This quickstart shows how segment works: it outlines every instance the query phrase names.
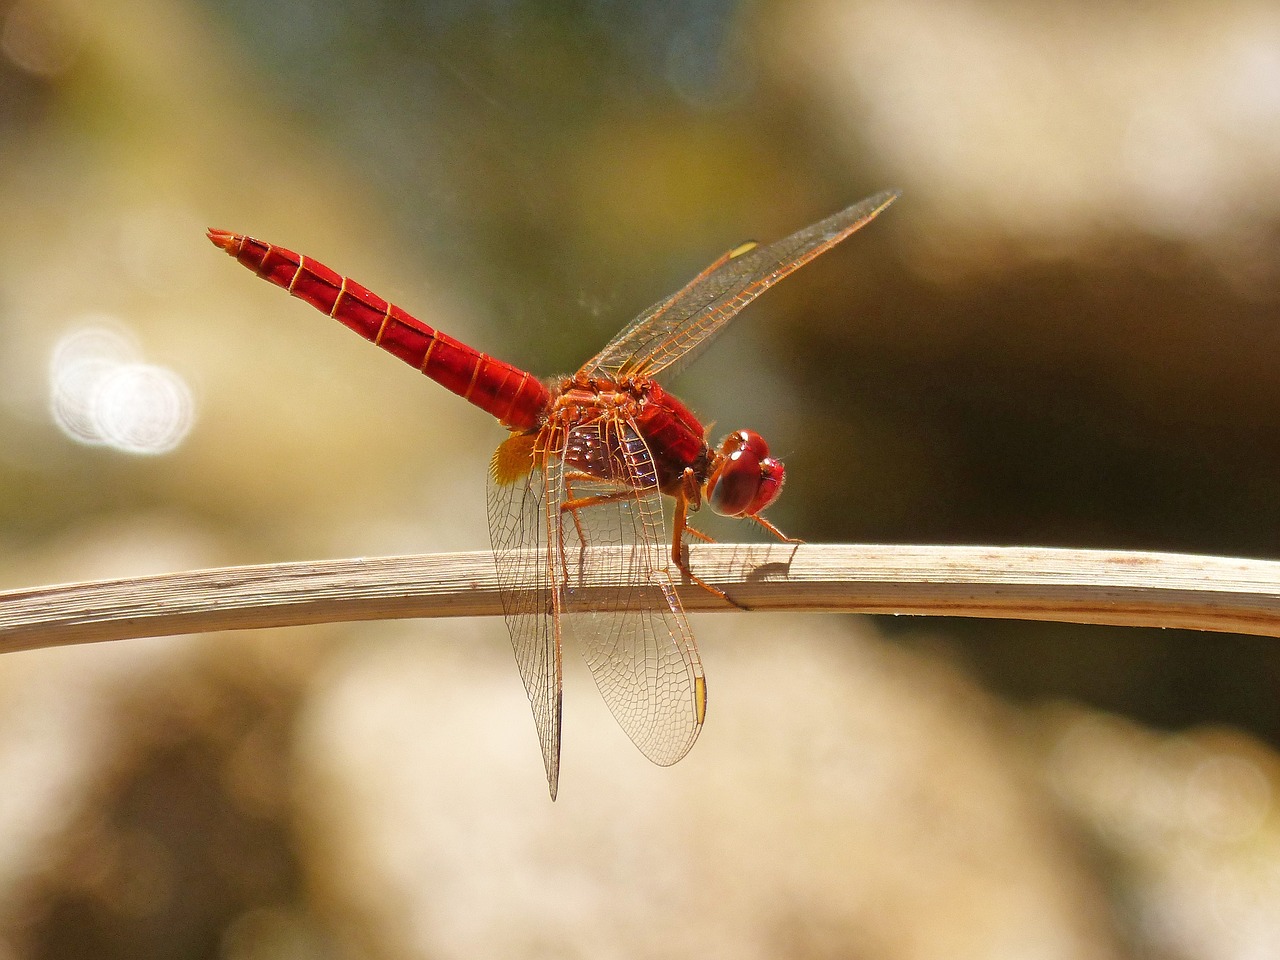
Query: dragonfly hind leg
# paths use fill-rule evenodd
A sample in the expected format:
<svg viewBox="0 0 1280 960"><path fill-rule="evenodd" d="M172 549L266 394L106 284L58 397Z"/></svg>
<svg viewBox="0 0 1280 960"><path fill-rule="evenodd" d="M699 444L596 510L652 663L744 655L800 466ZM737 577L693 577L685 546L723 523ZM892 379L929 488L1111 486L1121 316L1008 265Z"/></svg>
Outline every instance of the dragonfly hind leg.
<svg viewBox="0 0 1280 960"><path fill-rule="evenodd" d="M567 497L559 506L561 514L570 513L578 536L580 569L589 538L583 528L579 511L592 507L624 501L636 497L636 492L632 487L623 486L612 492L581 497L574 496L573 481L601 483L601 479L585 472L575 472L565 475L565 486ZM568 561L562 542L560 553L565 582L569 580Z"/></svg>
<svg viewBox="0 0 1280 960"><path fill-rule="evenodd" d="M582 497L574 497L572 489L572 480L600 482L598 478L585 473L566 476L566 489L570 497L560 504L561 513L567 512L571 513L581 541L586 543L586 537L582 528L578 511L590 507L633 499L637 492L632 488L624 486L613 492Z"/></svg>

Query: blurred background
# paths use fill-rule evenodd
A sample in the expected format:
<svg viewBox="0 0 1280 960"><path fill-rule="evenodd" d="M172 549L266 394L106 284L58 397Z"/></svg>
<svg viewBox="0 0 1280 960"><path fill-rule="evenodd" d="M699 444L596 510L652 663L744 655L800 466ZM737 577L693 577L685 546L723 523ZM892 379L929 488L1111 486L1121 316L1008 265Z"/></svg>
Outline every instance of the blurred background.
<svg viewBox="0 0 1280 960"><path fill-rule="evenodd" d="M486 548L485 463L504 433L486 416L233 264L203 238L207 225L250 233L319 258L457 337L540 374L569 373L636 314L743 239L773 240L886 186L905 196L873 225L754 304L674 388L705 421L757 428L788 463L789 484L771 519L807 541L976 543L1173 550L1277 558L1280 541L1280 9L1270 0L1058 4L1028 0L690 0L0 0L0 588L290 559ZM0 658L0 958L838 957L1259 959L1280 956L1280 647L1251 637L1002 622L762 615L693 617L710 685L710 718L696 750L674 769L651 767L613 723L576 657L568 663L561 799L550 804L527 702L499 619L343 625L58 649ZM722 540L755 536L744 524L705 522Z"/></svg>

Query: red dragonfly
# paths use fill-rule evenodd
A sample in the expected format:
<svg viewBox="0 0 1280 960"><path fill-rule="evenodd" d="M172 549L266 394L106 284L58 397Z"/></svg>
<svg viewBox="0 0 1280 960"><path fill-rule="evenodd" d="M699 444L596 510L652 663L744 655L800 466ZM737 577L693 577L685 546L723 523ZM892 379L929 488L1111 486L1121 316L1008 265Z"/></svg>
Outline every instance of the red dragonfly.
<svg viewBox="0 0 1280 960"><path fill-rule="evenodd" d="M701 422L653 379L696 357L737 313L764 290L859 230L897 198L897 191L881 192L770 245L744 244L726 253L681 289L643 312L572 376L545 381L452 339L315 260L247 236L211 229L209 239L259 276L306 301L490 414L511 432L492 457L488 493L489 524L506 618L520 673L532 706L552 799L557 794L562 720L562 636L567 631L577 637L601 693L619 724L644 755L659 765L673 765L691 749L704 722L707 696L703 668L668 565L654 547L670 543L670 560L684 577L729 600L690 570L683 549L684 534L711 539L688 525L688 514L706 502L719 514L752 520L782 540L789 539L760 514L781 492L785 470L756 432L738 429L712 449ZM569 611L575 585L589 581L631 584L606 609ZM665 536L663 494L675 502L672 537ZM522 562L532 548L540 560L535 566Z"/></svg>

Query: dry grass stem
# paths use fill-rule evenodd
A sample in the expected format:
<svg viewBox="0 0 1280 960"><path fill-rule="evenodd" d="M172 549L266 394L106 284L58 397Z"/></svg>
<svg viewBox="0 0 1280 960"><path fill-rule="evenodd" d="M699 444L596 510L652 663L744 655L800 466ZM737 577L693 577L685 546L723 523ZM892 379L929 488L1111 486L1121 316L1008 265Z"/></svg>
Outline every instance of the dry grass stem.
<svg viewBox="0 0 1280 960"><path fill-rule="evenodd" d="M748 609L985 617L1196 629L1280 636L1280 562L1179 554L1033 548L870 545L715 545L691 546L692 568ZM496 615L502 612L492 557L487 551L449 554L271 564L32 588L0 593L0 652L148 636L373 619ZM687 610L702 612L732 609L697 585L683 584L679 590ZM572 601L581 605L607 604L626 583L585 583Z"/></svg>

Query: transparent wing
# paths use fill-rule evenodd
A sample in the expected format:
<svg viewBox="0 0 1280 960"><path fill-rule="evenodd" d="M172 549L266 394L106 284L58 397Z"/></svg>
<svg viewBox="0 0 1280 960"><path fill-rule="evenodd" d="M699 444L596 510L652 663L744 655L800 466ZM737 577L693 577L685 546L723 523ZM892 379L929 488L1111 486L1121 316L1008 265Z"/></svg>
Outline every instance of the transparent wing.
<svg viewBox="0 0 1280 960"><path fill-rule="evenodd" d="M562 688L559 571L550 563L549 530L559 520L554 498L548 495L548 476L535 466L525 472L511 468L511 460L524 457L532 464L532 443L520 444L525 438L514 437L500 448L489 477L488 510L491 538L504 612L518 668L529 698L541 746L551 797L554 801L558 788L562 714ZM497 469L503 453L507 451L507 470ZM529 564L530 553L538 562Z"/></svg>
<svg viewBox="0 0 1280 960"><path fill-rule="evenodd" d="M583 373L613 377L652 376L680 361L689 362L740 311L766 289L843 240L870 221L898 197L897 191L883 191L774 243L762 246L748 244L727 253L675 295L646 309L581 369Z"/></svg>
<svg viewBox="0 0 1280 960"><path fill-rule="evenodd" d="M696 741L705 716L706 688L701 662L669 569L662 500L649 451L632 424L622 419L605 417L569 430L563 458L548 469L555 473L550 488L561 503L559 532L568 595L572 596L587 583L632 584L620 592L612 591L592 609L567 613L563 620L582 649L599 690L619 724L644 755L659 765L671 765L683 757Z"/></svg>

